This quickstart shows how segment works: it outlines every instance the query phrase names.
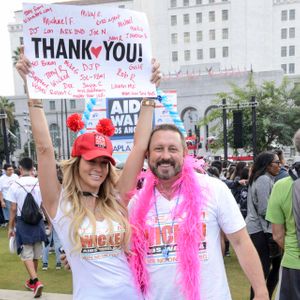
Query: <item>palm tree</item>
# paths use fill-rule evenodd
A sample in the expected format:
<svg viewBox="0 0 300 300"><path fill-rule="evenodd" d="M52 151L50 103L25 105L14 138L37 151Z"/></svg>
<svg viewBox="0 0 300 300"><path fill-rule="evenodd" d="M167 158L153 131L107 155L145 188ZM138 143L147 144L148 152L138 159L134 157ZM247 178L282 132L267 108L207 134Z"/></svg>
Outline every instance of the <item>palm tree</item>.
<svg viewBox="0 0 300 300"><path fill-rule="evenodd" d="M19 59L20 55L20 49L22 48L18 47L17 46L16 50L13 51L13 55L14 54L12 57L14 67L15 66Z"/></svg>
<svg viewBox="0 0 300 300"><path fill-rule="evenodd" d="M7 123L9 127L13 126L14 124L14 103L10 102L9 101L7 98L0 96L0 111L2 114L6 114L7 118Z"/></svg>

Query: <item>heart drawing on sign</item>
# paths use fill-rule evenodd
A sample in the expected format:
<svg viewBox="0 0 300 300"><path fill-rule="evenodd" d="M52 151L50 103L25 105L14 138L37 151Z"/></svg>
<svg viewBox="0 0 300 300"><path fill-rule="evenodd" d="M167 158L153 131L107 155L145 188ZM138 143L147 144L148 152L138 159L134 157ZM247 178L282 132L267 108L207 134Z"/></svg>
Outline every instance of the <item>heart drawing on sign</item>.
<svg viewBox="0 0 300 300"><path fill-rule="evenodd" d="M96 48L94 47L92 47L91 50L92 53L97 59L102 49L102 46L100 46Z"/></svg>

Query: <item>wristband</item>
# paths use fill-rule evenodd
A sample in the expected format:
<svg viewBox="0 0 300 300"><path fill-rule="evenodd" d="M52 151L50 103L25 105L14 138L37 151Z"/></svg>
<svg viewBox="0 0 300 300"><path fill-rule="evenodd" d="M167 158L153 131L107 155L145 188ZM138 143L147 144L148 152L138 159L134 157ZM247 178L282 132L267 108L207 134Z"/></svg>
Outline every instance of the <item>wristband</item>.
<svg viewBox="0 0 300 300"><path fill-rule="evenodd" d="M39 100L29 100L28 103L28 107L43 108L43 105L41 101Z"/></svg>
<svg viewBox="0 0 300 300"><path fill-rule="evenodd" d="M151 99L144 98L141 103L142 106L150 106L154 108L155 106L155 100Z"/></svg>

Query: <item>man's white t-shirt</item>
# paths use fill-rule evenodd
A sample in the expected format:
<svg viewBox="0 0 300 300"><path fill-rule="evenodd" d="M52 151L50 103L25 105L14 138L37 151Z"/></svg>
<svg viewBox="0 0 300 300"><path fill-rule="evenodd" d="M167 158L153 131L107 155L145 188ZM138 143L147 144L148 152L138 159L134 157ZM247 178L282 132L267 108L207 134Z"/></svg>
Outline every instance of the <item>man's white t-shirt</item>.
<svg viewBox="0 0 300 300"><path fill-rule="evenodd" d="M34 177L30 176L24 176L19 178L14 182L13 182L9 189L7 196L7 200L9 200L9 201L17 204L17 216L21 216L21 213L25 198L26 198L27 192L31 192L33 196L34 199L40 208L42 201L38 179ZM20 186L21 184L26 190L26 191Z"/></svg>
<svg viewBox="0 0 300 300"><path fill-rule="evenodd" d="M200 289L201 299L208 300L231 300L231 297L227 280L221 248L220 233L220 228L227 234L234 233L245 227L245 223L231 191L227 187L221 180L204 175L197 174L202 186L207 186L209 190L209 198L206 207L201 214L203 230L205 236L201 243L199 251L200 263ZM156 189L155 194L157 198L157 205L158 217L154 206L149 212L147 216L147 223L155 233L150 234L152 238L147 259L147 264L150 277L150 291L147 300L183 300L184 298L177 283L177 279L180 274L177 273L176 244L176 233L179 227L177 220L173 220L172 212L175 208L177 200L176 198L170 201L165 198ZM162 251L164 244L168 244L169 254L168 261L164 258ZM157 217L160 222L160 229L158 225ZM182 199L179 198L179 204ZM135 205L132 202L130 206Z"/></svg>
<svg viewBox="0 0 300 300"><path fill-rule="evenodd" d="M16 174L12 174L11 176L6 176L8 175L4 174L0 177L0 192L2 192L4 200L8 200L8 191L10 187L13 183L15 181L19 178Z"/></svg>
<svg viewBox="0 0 300 300"><path fill-rule="evenodd" d="M69 207L65 208L60 204L56 215L52 222L67 256L70 265L72 270L73 282L73 299L80 300L115 300L122 299L139 300L138 293L134 283L134 279L124 252L121 248L120 243L124 230L118 223L113 222L113 231L110 235L107 221L97 221L95 235L93 235L93 229L87 217L81 226L79 231L82 247L82 251L72 251L74 246L70 238L70 229L71 221L70 217L66 216L64 210L68 211Z"/></svg>

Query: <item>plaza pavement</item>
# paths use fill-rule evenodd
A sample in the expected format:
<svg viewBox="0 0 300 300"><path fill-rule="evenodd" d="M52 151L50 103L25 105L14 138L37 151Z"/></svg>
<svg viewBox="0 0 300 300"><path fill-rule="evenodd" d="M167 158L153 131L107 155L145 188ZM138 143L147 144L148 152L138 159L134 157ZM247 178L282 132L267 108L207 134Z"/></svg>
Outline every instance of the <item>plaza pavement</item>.
<svg viewBox="0 0 300 300"><path fill-rule="evenodd" d="M30 300L34 299L33 296L33 292L29 291L25 291L11 290L0 289L0 300ZM72 295L63 294L51 293L44 293L43 291L41 298L37 298L37 299L50 300L70 300L72 299Z"/></svg>

